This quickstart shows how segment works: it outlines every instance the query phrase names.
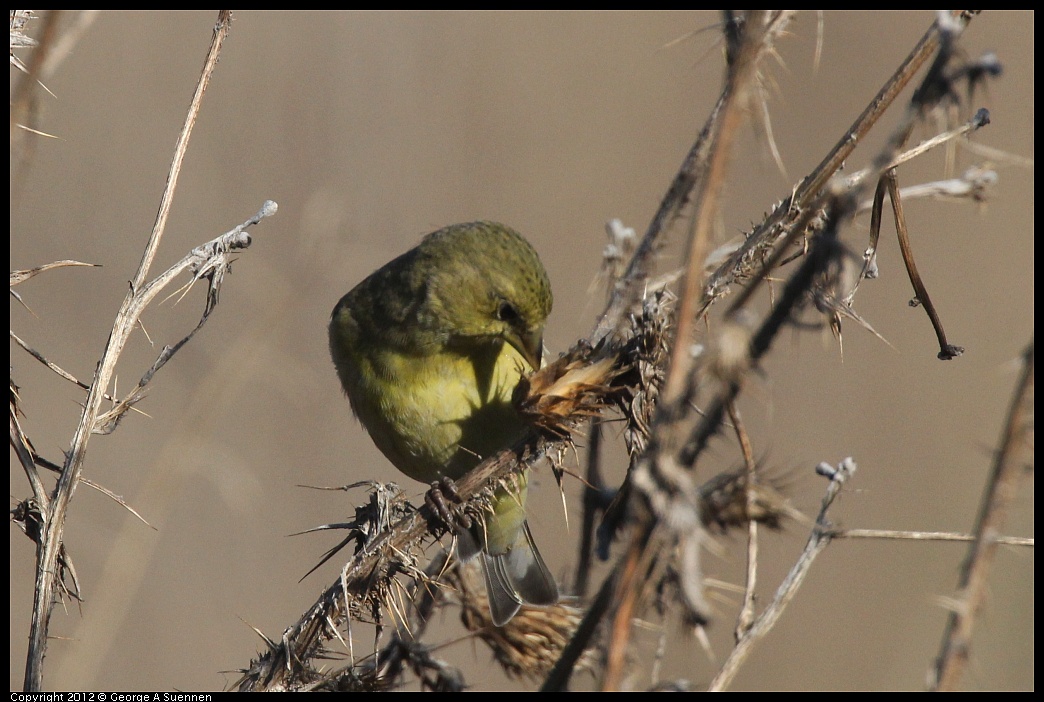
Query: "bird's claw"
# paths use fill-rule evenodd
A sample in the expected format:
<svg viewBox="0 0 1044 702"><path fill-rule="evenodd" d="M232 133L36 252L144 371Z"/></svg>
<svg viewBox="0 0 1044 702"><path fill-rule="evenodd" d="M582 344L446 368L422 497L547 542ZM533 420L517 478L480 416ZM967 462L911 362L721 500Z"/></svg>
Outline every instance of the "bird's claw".
<svg viewBox="0 0 1044 702"><path fill-rule="evenodd" d="M443 476L438 480L433 482L429 490L425 495L425 503L437 518L447 527L451 529L469 529L472 524L471 520L465 513L450 506L451 501L456 507L464 503L452 479Z"/></svg>

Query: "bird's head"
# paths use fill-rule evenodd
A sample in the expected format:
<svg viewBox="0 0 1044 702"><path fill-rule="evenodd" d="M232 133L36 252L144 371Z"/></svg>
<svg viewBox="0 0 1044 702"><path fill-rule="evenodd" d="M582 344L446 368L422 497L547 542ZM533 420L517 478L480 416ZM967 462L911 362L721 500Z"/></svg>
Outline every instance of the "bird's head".
<svg viewBox="0 0 1044 702"><path fill-rule="evenodd" d="M541 367L543 327L552 307L552 294L547 274L535 250L522 236L504 225L488 222L477 222L448 227L431 235L421 243L419 254L432 262L425 269L434 272L428 282L428 300L433 319L449 345L489 344L499 341L509 344L535 369Z"/></svg>

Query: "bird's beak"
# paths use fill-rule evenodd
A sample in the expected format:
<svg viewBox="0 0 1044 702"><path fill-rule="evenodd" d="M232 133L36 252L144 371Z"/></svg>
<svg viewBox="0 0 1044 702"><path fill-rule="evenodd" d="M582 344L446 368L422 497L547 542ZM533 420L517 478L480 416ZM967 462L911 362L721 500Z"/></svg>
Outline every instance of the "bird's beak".
<svg viewBox="0 0 1044 702"><path fill-rule="evenodd" d="M543 347L542 336L542 330L538 329L524 334L517 335L512 334L507 337L508 343L519 352L519 353L530 365L532 369L536 370L541 367L541 363Z"/></svg>

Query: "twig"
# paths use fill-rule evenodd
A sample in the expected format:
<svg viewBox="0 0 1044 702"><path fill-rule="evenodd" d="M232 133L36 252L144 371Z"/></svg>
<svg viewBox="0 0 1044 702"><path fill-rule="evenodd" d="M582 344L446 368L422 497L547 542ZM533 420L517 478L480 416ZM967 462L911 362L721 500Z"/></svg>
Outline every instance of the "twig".
<svg viewBox="0 0 1044 702"><path fill-rule="evenodd" d="M737 619L735 634L737 641L749 630L754 618L755 596L757 581L758 547L758 520L749 517L748 524L747 563L743 603ZM748 516L755 513L757 473L750 440L743 423L739 410L734 402L729 404L729 415L737 436L743 454L746 473L746 493L745 498Z"/></svg>
<svg viewBox="0 0 1044 702"><path fill-rule="evenodd" d="M959 601L951 611L944 634L940 652L932 670L932 690L955 690L968 660L972 637L977 615L985 599L988 587L987 581L1009 506L1015 498L1024 467L1018 457L1027 446L1031 432L1034 401L1034 343L1032 339L1023 354L1023 371L1017 383L992 470L987 482L974 533L975 537L963 566L958 585Z"/></svg>
<svg viewBox="0 0 1044 702"><path fill-rule="evenodd" d="M603 433L597 417L590 424L587 459L586 483L583 488L581 530L581 536L578 550L575 583L575 594L581 598L585 597L589 588L598 516L604 513L608 503L605 484L601 469L602 443Z"/></svg>
<svg viewBox="0 0 1044 702"><path fill-rule="evenodd" d="M890 168L896 168L911 161L937 147L944 145L948 145L958 138L969 134L989 124L990 120L989 112L984 109L980 109L968 120L959 126L926 139L915 146L898 154L890 163ZM847 175L844 181L853 185L867 176L869 167L868 167Z"/></svg>
<svg viewBox="0 0 1044 702"><path fill-rule="evenodd" d="M17 389L12 382L10 390L9 411L9 440L30 483L38 509L43 513L47 513L49 509L49 498L45 487L35 467L34 451L31 443L22 429L18 418L19 414Z"/></svg>
<svg viewBox="0 0 1044 702"><path fill-rule="evenodd" d="M66 371L56 364L50 361L40 352L32 348L13 331L9 331L9 336L13 340L24 350L60 377L76 385L84 390L89 390L90 386ZM115 402L115 398L107 393L102 398L106 400Z"/></svg>
<svg viewBox="0 0 1044 702"><path fill-rule="evenodd" d="M607 612L611 602L616 581L615 572L604 580L595 598L589 605L581 622L569 643L564 649L557 662L541 687L541 692L555 692L565 690L577 662L594 636L596 629Z"/></svg>
<svg viewBox="0 0 1044 702"><path fill-rule="evenodd" d="M47 12L43 19L39 38L25 65L21 67L24 72L19 81L14 86L10 100L11 108L10 134L14 152L22 153L12 154L12 162L18 161L20 170L28 161L28 152L20 152L24 144L34 144L34 139L24 139L24 132L36 132L32 127L37 111L37 86L43 87L41 80L48 57L56 41L58 26L62 11L53 10ZM15 21L14 11L10 11L12 23Z"/></svg>
<svg viewBox="0 0 1044 702"><path fill-rule="evenodd" d="M845 458L836 469L822 463L817 471L831 478L814 527L802 553L777 590L773 599L741 638L709 685L707 691L723 691L730 685L736 674L755 646L774 626L801 585L816 558L829 544L831 539L828 528L827 512L846 482L856 470L856 463L850 458Z"/></svg>
<svg viewBox="0 0 1044 702"><path fill-rule="evenodd" d="M936 532L872 529L832 529L827 532L832 539L862 539L937 541L966 542L975 541L977 537L973 534L965 534L949 532ZM993 540L996 544L1001 545L1034 547L1034 538L1030 537L996 536Z"/></svg>
<svg viewBox="0 0 1044 702"><path fill-rule="evenodd" d="M898 177L894 169L889 169L883 177L892 205L900 248L909 277L914 289L917 304L923 305L936 333L940 347L938 358L942 360L950 360L964 353L964 347L953 345L948 342L938 314L915 264L898 185Z"/></svg>

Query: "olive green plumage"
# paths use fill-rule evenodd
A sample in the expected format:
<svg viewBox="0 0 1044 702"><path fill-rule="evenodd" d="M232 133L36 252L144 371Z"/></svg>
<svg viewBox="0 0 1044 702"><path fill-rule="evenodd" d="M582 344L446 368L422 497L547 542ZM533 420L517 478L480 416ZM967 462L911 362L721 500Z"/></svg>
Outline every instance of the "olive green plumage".
<svg viewBox="0 0 1044 702"><path fill-rule="evenodd" d="M534 249L520 234L503 225L485 221L450 226L429 235L418 245L372 274L338 301L329 326L331 356L355 414L388 459L404 474L423 482L459 478L485 458L519 439L527 430L511 404L511 395L521 375L541 365L543 327L553 302L548 277ZM533 543L525 517L526 479L524 475L515 490L499 489L494 497L492 513L468 532L458 534L458 554L466 559L481 551L493 621L499 626L512 618L521 603L549 604L558 600L557 588Z"/></svg>

